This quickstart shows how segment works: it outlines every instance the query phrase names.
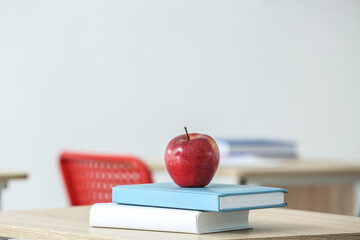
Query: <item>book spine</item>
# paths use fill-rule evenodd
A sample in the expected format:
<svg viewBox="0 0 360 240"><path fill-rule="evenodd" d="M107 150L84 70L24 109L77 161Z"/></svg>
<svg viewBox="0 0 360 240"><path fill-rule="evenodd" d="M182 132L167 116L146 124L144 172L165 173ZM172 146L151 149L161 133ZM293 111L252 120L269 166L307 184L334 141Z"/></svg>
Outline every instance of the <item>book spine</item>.
<svg viewBox="0 0 360 240"><path fill-rule="evenodd" d="M95 227L121 228L132 229L162 231L182 232L189 233L199 233L197 222L200 212L196 211L180 210L176 210L163 208L139 207L113 204L97 204L93 205L90 211L90 226Z"/></svg>
<svg viewBox="0 0 360 240"><path fill-rule="evenodd" d="M164 191L142 190L140 191L136 189L115 187L113 189L113 202L123 204L146 206L150 206L172 208L185 209L207 211L213 211L220 212L219 203L219 196L215 194L201 194L183 193L178 191L174 192Z"/></svg>

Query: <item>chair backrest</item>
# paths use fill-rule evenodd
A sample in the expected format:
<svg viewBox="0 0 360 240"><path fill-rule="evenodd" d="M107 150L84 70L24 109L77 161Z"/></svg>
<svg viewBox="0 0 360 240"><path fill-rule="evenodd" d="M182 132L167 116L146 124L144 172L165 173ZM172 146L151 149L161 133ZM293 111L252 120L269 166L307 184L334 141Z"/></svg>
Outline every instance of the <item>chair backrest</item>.
<svg viewBox="0 0 360 240"><path fill-rule="evenodd" d="M65 152L60 155L60 166L70 202L72 206L81 205L88 205L100 202L112 202L112 187L119 185L150 183L152 182L151 173L147 166L138 158L131 156L120 156L102 155L88 154L69 152Z"/></svg>

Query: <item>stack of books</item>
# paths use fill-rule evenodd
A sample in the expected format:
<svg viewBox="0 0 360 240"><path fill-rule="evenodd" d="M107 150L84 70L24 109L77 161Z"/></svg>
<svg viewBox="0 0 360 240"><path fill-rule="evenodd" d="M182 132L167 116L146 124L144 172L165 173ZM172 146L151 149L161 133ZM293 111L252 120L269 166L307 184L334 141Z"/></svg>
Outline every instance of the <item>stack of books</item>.
<svg viewBox="0 0 360 240"><path fill-rule="evenodd" d="M258 157L269 158L297 158L297 147L296 142L288 140L266 139L237 139L217 138L215 140L219 148L221 158L225 159L245 155L253 155Z"/></svg>
<svg viewBox="0 0 360 240"><path fill-rule="evenodd" d="M93 205L90 211L90 226L95 227L102 227L175 232L194 233L198 234L251 228L248 221L249 210L255 209L285 206L284 197L285 189L269 187L242 185L220 184L210 184L206 187L196 188L182 188L173 183L154 183L150 184L125 185L113 187L113 203L98 203Z"/></svg>

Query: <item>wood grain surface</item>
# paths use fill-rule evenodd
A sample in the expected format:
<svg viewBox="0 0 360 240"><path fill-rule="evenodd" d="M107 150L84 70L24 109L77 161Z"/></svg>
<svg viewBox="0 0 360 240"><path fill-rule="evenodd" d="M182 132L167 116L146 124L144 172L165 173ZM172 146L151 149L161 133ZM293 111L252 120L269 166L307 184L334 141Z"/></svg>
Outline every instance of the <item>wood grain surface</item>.
<svg viewBox="0 0 360 240"><path fill-rule="evenodd" d="M0 212L0 236L7 237L27 239L99 239L107 240L114 239L133 240L137 239L152 240L160 240L164 239L177 240L208 239L212 240L223 239L266 239L270 238L297 239L307 239L311 237L315 239L339 239L345 237L349 239L360 239L360 218L355 217L303 211L284 209L266 209L254 210L250 212L250 223L253 227L253 229L201 235L164 232L131 230L121 229L93 228L89 226L89 206L58 209L51 209L18 211Z"/></svg>

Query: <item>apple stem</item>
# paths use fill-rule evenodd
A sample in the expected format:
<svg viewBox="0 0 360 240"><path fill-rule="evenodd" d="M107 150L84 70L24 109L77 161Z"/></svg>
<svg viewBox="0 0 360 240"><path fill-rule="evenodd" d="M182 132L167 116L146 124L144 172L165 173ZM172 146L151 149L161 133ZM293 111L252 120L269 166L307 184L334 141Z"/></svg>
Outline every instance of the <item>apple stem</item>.
<svg viewBox="0 0 360 240"><path fill-rule="evenodd" d="M187 139L190 140L190 137L187 130L187 129L186 125L184 128L187 136Z"/></svg>

